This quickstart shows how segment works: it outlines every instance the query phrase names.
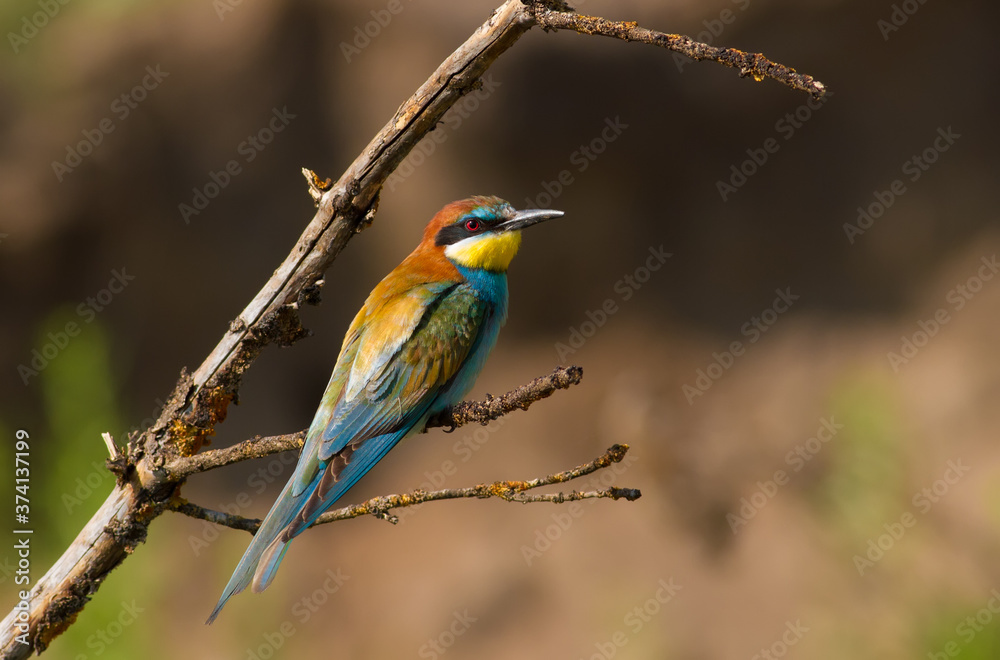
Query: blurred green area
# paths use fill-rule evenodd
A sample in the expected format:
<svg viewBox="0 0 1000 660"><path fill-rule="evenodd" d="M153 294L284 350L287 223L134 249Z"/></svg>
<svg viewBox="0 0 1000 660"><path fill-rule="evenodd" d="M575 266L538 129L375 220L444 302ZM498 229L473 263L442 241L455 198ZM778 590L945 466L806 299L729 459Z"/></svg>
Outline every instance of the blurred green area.
<svg viewBox="0 0 1000 660"><path fill-rule="evenodd" d="M98 318L88 325L48 364L38 378L45 402L45 425L32 430L34 447L50 444L59 449L35 464L32 494L37 552L33 556L33 580L37 580L71 542L112 491L115 477L106 469L107 449L100 440L102 431L125 428L120 408L121 385L113 376L110 333ZM81 660L85 657L166 657L148 649L142 634L131 627L137 617L155 608L168 581L163 572L149 570L149 563L165 562L171 553L163 545L149 544L140 549L141 561L127 562L106 580L95 599L84 608L76 623L58 638L46 655ZM36 346L48 343L48 333L80 319L71 308L55 310L38 330Z"/></svg>
<svg viewBox="0 0 1000 660"><path fill-rule="evenodd" d="M917 649L928 649L926 657L936 660L947 658L960 658L964 660L991 660L1000 656L1000 598L990 593L991 604L970 602L964 603L962 607L948 607L942 604L936 612L932 613L933 618L922 627L926 634Z"/></svg>
<svg viewBox="0 0 1000 660"><path fill-rule="evenodd" d="M832 394L831 408L833 417L845 428L836 438L831 450L831 464L822 482L823 500L832 524L841 527L841 540L850 545L864 544L873 529L877 529L882 522L896 519L908 505L907 485L904 479L907 472L905 448L901 446L905 432L893 394L893 387L880 373L849 373Z"/></svg>

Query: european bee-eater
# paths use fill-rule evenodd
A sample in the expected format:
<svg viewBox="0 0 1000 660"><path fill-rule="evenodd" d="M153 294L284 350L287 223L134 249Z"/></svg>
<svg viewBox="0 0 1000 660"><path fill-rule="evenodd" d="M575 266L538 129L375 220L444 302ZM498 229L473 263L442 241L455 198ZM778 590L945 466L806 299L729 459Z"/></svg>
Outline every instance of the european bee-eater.
<svg viewBox="0 0 1000 660"><path fill-rule="evenodd" d="M448 204L428 223L419 246L372 291L346 333L333 373L309 429L296 468L245 552L207 623L212 623L229 598L252 584L253 592L263 591L272 581L291 540L309 527L406 435L423 430L427 418L460 401L475 382L508 314L507 268L521 245L521 229L564 214L553 210L517 210L497 197L476 197Z"/></svg>

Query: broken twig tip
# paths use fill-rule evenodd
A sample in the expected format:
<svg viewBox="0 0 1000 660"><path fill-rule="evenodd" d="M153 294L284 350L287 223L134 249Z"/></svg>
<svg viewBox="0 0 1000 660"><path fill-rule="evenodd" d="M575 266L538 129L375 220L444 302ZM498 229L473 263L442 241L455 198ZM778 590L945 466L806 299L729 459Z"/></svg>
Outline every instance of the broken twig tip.
<svg viewBox="0 0 1000 660"><path fill-rule="evenodd" d="M102 437L108 449L112 461L118 460L120 452L117 446L114 442L112 435L108 432L103 432Z"/></svg>
<svg viewBox="0 0 1000 660"><path fill-rule="evenodd" d="M629 501L635 501L641 497L641 493L640 489L611 487L609 489L610 497L615 500L622 499Z"/></svg>

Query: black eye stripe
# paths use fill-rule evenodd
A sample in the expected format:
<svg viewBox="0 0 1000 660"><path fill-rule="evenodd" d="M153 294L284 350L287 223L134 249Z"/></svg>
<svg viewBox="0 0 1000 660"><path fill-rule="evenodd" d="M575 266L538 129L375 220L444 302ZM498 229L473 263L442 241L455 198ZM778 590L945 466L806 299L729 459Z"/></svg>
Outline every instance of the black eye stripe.
<svg viewBox="0 0 1000 660"><path fill-rule="evenodd" d="M435 245L439 246L450 245L462 240L471 236L480 235L489 231L502 221L502 218L486 218L475 216L464 216L457 222L442 228L438 232L435 238ZM478 223L478 228L471 230L467 228L467 224L471 222Z"/></svg>

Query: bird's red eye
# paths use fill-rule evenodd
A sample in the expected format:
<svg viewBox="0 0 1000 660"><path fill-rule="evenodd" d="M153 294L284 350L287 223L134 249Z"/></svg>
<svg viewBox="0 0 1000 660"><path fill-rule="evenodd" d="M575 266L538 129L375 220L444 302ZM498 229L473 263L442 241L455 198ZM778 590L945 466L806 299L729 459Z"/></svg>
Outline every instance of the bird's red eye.
<svg viewBox="0 0 1000 660"><path fill-rule="evenodd" d="M481 226L479 221L474 219L469 219L465 224L466 229L471 232L475 232L479 230Z"/></svg>

